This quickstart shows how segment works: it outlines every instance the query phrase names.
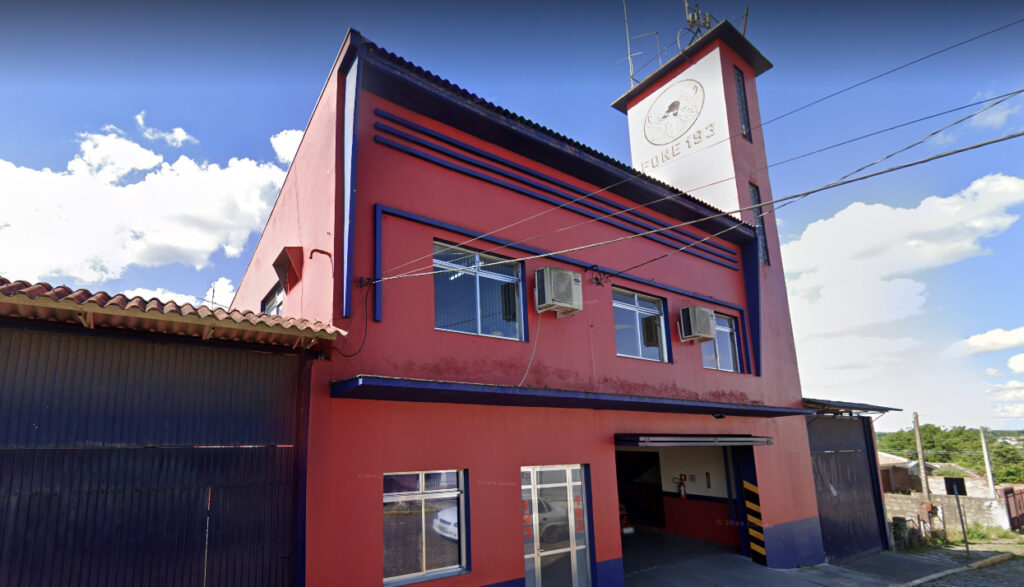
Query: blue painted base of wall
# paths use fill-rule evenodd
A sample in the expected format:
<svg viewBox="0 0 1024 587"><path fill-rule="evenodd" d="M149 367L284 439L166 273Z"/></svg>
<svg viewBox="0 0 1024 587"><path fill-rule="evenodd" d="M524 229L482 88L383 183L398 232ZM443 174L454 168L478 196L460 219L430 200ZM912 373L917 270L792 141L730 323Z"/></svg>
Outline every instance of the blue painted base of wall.
<svg viewBox="0 0 1024 587"><path fill-rule="evenodd" d="M596 565L596 570L593 584L598 587L620 587L624 585L624 573L623 562L620 558L598 562Z"/></svg>
<svg viewBox="0 0 1024 587"><path fill-rule="evenodd" d="M513 580L505 581L498 583L490 584L484 587L525 587L525 578L519 578Z"/></svg>
<svg viewBox="0 0 1024 587"><path fill-rule="evenodd" d="M816 516L764 528L765 542L767 553L767 566L774 568L793 568L799 566L815 565L825 562L825 557L820 526L819 517Z"/></svg>
<svg viewBox="0 0 1024 587"><path fill-rule="evenodd" d="M593 568L595 574L592 583L595 587L620 587L624 586L624 572L622 558L598 562ZM525 578L520 578L489 585L486 587L525 587Z"/></svg>

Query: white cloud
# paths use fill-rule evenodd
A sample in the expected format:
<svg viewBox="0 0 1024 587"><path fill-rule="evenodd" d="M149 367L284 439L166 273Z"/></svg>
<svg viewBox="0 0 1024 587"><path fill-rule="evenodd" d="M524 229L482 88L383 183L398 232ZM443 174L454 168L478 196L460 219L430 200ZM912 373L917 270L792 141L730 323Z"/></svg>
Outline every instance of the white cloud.
<svg viewBox="0 0 1024 587"><path fill-rule="evenodd" d="M947 354L953 356L960 356L991 352L1024 346L1024 326L1010 330L999 328L971 336L950 346Z"/></svg>
<svg viewBox="0 0 1024 587"><path fill-rule="evenodd" d="M208 305L215 307L229 308L235 293L235 288L231 280L225 277L220 277L211 284L204 297Z"/></svg>
<svg viewBox="0 0 1024 587"><path fill-rule="evenodd" d="M144 137L150 140L157 140L162 139L169 145L175 147L181 147L185 142L198 143L198 139L188 134L182 127L176 127L169 131L163 131L145 126L145 111L141 111L135 117L138 126Z"/></svg>
<svg viewBox="0 0 1024 587"><path fill-rule="evenodd" d="M999 104L987 109L971 118L969 123L973 126L990 129L997 129L1003 127L1012 115L1020 110L1020 106L1011 102L1012 98ZM991 98L993 95L991 92L987 94L977 94L975 97L976 100Z"/></svg>
<svg viewBox="0 0 1024 587"><path fill-rule="evenodd" d="M897 361L934 360L935 352L917 352L919 341L899 334L901 320L924 312L928 293L925 283L916 277L919 273L988 252L979 241L1006 231L1018 218L1009 209L1024 202L1024 179L1002 175L991 175L978 179L963 191L948 197L931 196L915 207L903 208L880 204L853 203L831 217L813 222L794 240L782 246L795 339L804 389L810 394L821 388L839 388L875 378L885 372L887 377L897 374L888 366Z"/></svg>
<svg viewBox="0 0 1024 587"><path fill-rule="evenodd" d="M892 339L880 337L849 335L851 336L819 337L812 339L798 339L797 346L802 385L806 391L841 387L860 383L878 375L890 364L900 361L904 353L919 346L918 342L907 337Z"/></svg>
<svg viewBox="0 0 1024 587"><path fill-rule="evenodd" d="M1017 418L1024 417L1024 403L1006 403L1008 404L1003 404L997 407L995 411L996 415L1001 416Z"/></svg>
<svg viewBox="0 0 1024 587"><path fill-rule="evenodd" d="M989 368L985 369L984 374L989 377L994 377L1002 375L1002 373L1000 370L993 368Z"/></svg>
<svg viewBox="0 0 1024 587"><path fill-rule="evenodd" d="M1005 383L993 385L985 390L992 400L997 401L1017 401L1024 400L1024 381L1012 380Z"/></svg>
<svg viewBox="0 0 1024 587"><path fill-rule="evenodd" d="M154 289L142 288L135 288L121 292L130 298L136 296L148 300L155 298L163 302L173 301L181 305L190 304L196 307L203 305L210 307L219 307L228 308L236 290L231 280L225 277L220 277L212 283L202 298L187 294L179 293L159 287Z"/></svg>
<svg viewBox="0 0 1024 587"><path fill-rule="evenodd" d="M1024 353L1023 353L1012 356L1007 362L1007 366L1012 372L1017 373L1024 373Z"/></svg>
<svg viewBox="0 0 1024 587"><path fill-rule="evenodd" d="M273 135L270 139L271 143L279 162L286 164L290 164L293 160L303 136L303 131L299 130L285 130Z"/></svg>
<svg viewBox="0 0 1024 587"><path fill-rule="evenodd" d="M191 295L178 293L161 288L150 289L146 288L134 288L121 292L129 298L138 297L148 300L155 298L162 302L173 301L181 305L190 304L194 307L197 307L203 303L197 298Z"/></svg>
<svg viewBox="0 0 1024 587"><path fill-rule="evenodd" d="M238 256L250 234L262 228L284 178L284 171L274 164L234 158L224 165L195 161L182 155L173 163L127 139L111 134L80 134L80 153L68 163L67 172L30 169L0 159L0 184L3 188L3 222L0 226L0 275L36 282L47 276L70 278L90 284L120 277L129 265L156 266L179 262L199 269L207 265L211 254L220 249L228 256ZM146 172L138 177L129 173Z"/></svg>
<svg viewBox="0 0 1024 587"><path fill-rule="evenodd" d="M994 236L1008 229L1018 218L1007 209L1024 201L1024 179L1003 175L989 175L973 182L967 189L948 197L929 196L914 208L899 208L881 204L853 203L830 218L810 223L798 239L782 246L795 330L800 337L846 331L870 324L887 323L922 312L926 298L925 285L910 277L923 270L938 267L988 252L979 242L981 238Z"/></svg>

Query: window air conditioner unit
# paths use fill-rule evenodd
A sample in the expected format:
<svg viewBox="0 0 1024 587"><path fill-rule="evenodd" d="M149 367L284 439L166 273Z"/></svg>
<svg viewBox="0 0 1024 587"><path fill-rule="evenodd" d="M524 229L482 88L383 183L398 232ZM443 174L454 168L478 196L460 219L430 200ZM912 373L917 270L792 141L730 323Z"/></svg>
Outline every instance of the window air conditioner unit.
<svg viewBox="0 0 1024 587"><path fill-rule="evenodd" d="M549 266L535 271L535 293L537 312L540 313L551 310L555 310L559 318L583 310L582 293L582 277L580 273Z"/></svg>
<svg viewBox="0 0 1024 587"><path fill-rule="evenodd" d="M715 339L716 333L715 313L712 309L695 306L690 306L681 309L679 325L680 337L682 341L690 341L701 342Z"/></svg>

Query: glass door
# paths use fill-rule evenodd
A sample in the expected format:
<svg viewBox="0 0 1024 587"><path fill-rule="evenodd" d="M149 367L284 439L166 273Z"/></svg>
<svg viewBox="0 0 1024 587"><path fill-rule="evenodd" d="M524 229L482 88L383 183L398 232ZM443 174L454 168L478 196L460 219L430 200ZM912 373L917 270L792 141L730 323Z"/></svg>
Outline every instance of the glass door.
<svg viewBox="0 0 1024 587"><path fill-rule="evenodd" d="M550 586L582 587L590 585L590 551L588 543L588 525L586 497L581 465L559 465L555 466L525 467L521 468L522 490L521 506L525 572L525 582L528 587Z"/></svg>

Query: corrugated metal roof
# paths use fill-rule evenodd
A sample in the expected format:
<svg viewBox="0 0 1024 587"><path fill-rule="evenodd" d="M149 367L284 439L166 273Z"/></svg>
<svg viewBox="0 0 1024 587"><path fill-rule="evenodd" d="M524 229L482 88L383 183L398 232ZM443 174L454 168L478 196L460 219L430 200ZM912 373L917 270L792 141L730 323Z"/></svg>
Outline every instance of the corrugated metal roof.
<svg viewBox="0 0 1024 587"><path fill-rule="evenodd" d="M313 346L322 341L329 341L347 333L330 324L298 318L274 316L250 311L215 309L206 306L180 305L172 301L163 302L155 298L147 300L138 296L130 298L122 294L111 295L102 291L94 293L84 289L73 290L69 287L9 280L0 276L0 316L81 325L87 328L106 328L184 336L206 340L224 340L296 348Z"/></svg>

